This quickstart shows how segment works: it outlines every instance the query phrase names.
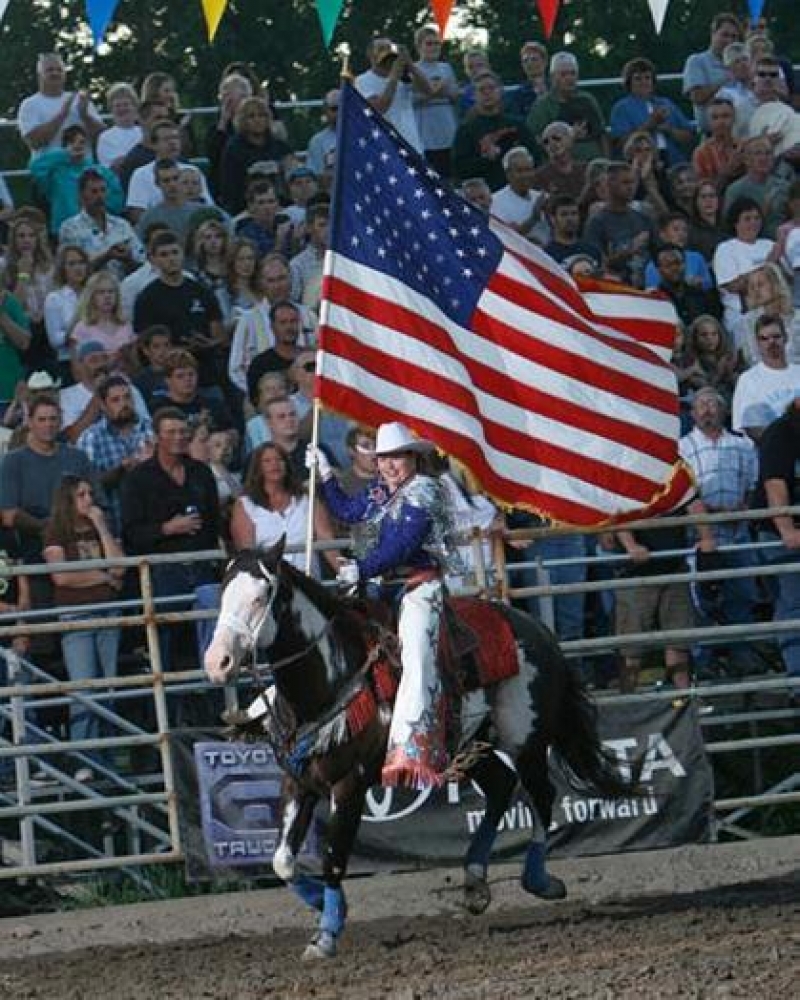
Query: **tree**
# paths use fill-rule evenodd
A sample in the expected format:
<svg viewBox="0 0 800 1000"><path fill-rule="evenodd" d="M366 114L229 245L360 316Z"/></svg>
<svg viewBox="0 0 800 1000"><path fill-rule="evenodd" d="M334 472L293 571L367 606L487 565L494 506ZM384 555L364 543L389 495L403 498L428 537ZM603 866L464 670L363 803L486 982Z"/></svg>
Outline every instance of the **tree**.
<svg viewBox="0 0 800 1000"><path fill-rule="evenodd" d="M118 16L101 51L95 55L81 0L12 0L0 31L5 70L0 81L0 110L13 117L21 97L34 91L36 54L55 48L62 52L71 70L72 85L89 87L97 99L112 80L127 80L139 84L148 71L166 70L177 77L184 106L213 104L221 70L231 60L251 61L278 99L318 97L338 80L339 60L323 46L314 0L297 0L290 6L277 0L233 0L222 21L214 45L208 43L199 0L127 0L118 8ZM617 77L625 61L635 55L648 55L662 72L680 70L688 53L707 46L710 17L726 6L742 13L746 5L742 0L672 0L662 36L656 36L646 0L564 0L549 47L552 52L567 47L580 58L583 77ZM458 7L466 24L487 30L492 63L505 80L519 78L519 46L524 39L544 37L534 0L461 0ZM350 0L344 9L331 44L350 43L355 71L365 67L364 49L369 38L380 31L410 45L414 28L430 20L430 9L420 0ZM773 32L781 52L800 52L800 20L793 16L797 0L770 0L767 9L774 19ZM459 61L459 42L450 42L447 52L456 65ZM301 142L310 123L306 121L292 138ZM19 163L20 150L10 154Z"/></svg>

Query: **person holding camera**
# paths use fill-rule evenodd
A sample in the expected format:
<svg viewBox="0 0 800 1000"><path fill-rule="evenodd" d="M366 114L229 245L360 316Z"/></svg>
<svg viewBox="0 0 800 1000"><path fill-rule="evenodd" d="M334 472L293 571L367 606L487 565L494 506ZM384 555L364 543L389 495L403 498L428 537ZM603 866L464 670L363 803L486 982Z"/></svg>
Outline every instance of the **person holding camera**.
<svg viewBox="0 0 800 1000"><path fill-rule="evenodd" d="M78 247L88 254L93 270L106 268L121 280L144 260L144 253L141 243L127 220L109 213L107 209L108 186L105 178L98 168L91 166L82 171L78 181L79 213L68 218L61 224L59 235L59 246Z"/></svg>
<svg viewBox="0 0 800 1000"><path fill-rule="evenodd" d="M370 69L358 76L355 82L356 88L372 107L387 119L407 142L420 154L424 154L424 147L417 124L414 108L414 92L431 97L434 92L430 80L414 63L407 49L397 45L388 38L378 37L369 42L366 53L370 63Z"/></svg>

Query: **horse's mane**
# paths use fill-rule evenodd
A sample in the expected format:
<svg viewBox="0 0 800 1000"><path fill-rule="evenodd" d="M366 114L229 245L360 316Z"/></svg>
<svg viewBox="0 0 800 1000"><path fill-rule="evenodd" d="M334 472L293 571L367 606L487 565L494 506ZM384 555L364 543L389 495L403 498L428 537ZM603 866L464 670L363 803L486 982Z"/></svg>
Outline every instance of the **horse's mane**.
<svg viewBox="0 0 800 1000"><path fill-rule="evenodd" d="M289 579L294 587L304 593L313 604L327 617L332 618L348 606L349 602L338 596L330 587L325 587L322 583L302 572L286 561L282 561L280 568L281 575Z"/></svg>

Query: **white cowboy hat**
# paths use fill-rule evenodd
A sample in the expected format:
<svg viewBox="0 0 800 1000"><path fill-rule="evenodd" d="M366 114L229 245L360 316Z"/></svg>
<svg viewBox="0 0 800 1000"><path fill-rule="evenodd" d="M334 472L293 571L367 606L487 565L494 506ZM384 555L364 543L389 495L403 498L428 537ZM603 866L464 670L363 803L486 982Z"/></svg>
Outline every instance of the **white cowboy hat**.
<svg viewBox="0 0 800 1000"><path fill-rule="evenodd" d="M380 425L377 432L375 451L376 455L386 455L401 451L424 452L430 451L435 447L431 442L414 437L408 427L399 422L391 422Z"/></svg>
<svg viewBox="0 0 800 1000"><path fill-rule="evenodd" d="M55 389L59 388L61 384L60 379L54 379L52 375L46 371L35 371L27 379L27 385L28 389L35 391Z"/></svg>

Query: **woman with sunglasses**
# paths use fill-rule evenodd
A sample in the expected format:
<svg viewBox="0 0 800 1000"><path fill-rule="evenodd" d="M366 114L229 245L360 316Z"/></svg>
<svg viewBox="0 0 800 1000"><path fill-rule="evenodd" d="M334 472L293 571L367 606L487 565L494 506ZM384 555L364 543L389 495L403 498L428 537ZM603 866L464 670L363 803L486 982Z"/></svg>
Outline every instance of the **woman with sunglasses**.
<svg viewBox="0 0 800 1000"><path fill-rule="evenodd" d="M91 484L80 476L64 475L55 492L51 516L44 533L44 558L48 563L80 562L85 560L116 559L124 555L121 545L112 535L103 512L95 503ZM64 662L70 681L116 677L118 663L119 627L64 631L61 640ZM54 604L58 607L105 604L117 601L123 584L124 568L81 569L78 565L75 570L54 572L50 575L54 585ZM70 711L70 737L75 740L96 739L101 735L101 719L89 707L75 701ZM111 616L113 610L73 612L60 616L63 622ZM94 777L90 768L80 766L75 775L77 780L88 781ZM91 755L99 759L97 752L92 750Z"/></svg>

